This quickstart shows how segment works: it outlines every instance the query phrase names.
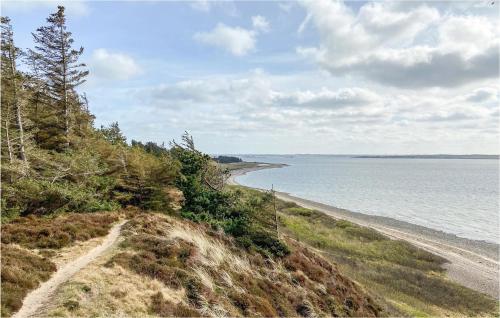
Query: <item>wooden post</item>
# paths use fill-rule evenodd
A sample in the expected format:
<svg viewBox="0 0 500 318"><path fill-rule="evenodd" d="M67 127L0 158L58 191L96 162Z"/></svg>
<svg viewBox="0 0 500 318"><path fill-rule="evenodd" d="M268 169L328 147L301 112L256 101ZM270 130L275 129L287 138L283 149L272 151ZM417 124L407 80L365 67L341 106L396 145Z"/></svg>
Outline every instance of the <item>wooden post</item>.
<svg viewBox="0 0 500 318"><path fill-rule="evenodd" d="M279 239L279 226L277 213L276 204L275 193L274 189L274 185L272 183L272 188L273 202L274 211L275 217L276 231L278 239Z"/></svg>

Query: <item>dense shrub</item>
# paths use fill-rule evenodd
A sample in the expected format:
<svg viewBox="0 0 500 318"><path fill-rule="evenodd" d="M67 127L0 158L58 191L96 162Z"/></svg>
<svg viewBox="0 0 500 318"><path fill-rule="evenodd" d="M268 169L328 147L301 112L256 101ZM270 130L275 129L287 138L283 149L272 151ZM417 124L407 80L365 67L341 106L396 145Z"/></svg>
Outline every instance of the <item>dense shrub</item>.
<svg viewBox="0 0 500 318"><path fill-rule="evenodd" d="M8 244L14 243L29 248L46 248L57 249L67 246L76 241L84 241L92 238L106 235L114 222L118 220L117 214L103 213L82 214L74 213L69 213L62 216L53 218L27 217L20 217L7 224L2 224L2 233L1 242Z"/></svg>
<svg viewBox="0 0 500 318"><path fill-rule="evenodd" d="M115 210L121 206L133 205L149 210L166 211L170 210L170 198L164 192L172 186L177 175L179 164L166 151L160 154L148 152L143 148L126 144L116 123L112 127L99 130L90 130L86 136L71 136L71 147L63 152L59 152L34 146L27 154L28 165L20 165L17 160L12 163L2 161L2 220L7 221L18 215L38 214L43 215L70 211L87 212Z"/></svg>
<svg viewBox="0 0 500 318"><path fill-rule="evenodd" d="M8 207L6 211L12 216L18 215L37 214L42 215L60 212L76 211L83 212L108 211L117 209L120 206L115 202L102 197L102 192L98 191L98 187L89 187L85 185L80 185L66 181L54 183L45 180L27 179L21 179L7 188L11 191L6 192L4 198ZM107 183L106 179L94 178L98 186L98 182Z"/></svg>
<svg viewBox="0 0 500 318"><path fill-rule="evenodd" d="M213 158L214 162L215 161L222 164L227 163L237 163L242 162L242 159L238 157L230 156L221 156L223 155Z"/></svg>
<svg viewBox="0 0 500 318"><path fill-rule="evenodd" d="M251 240L254 245L260 249L270 252L273 255L281 257L289 254L290 252L286 244L281 241L276 237L269 233L262 231L257 231L249 234L248 236Z"/></svg>
<svg viewBox="0 0 500 318"><path fill-rule="evenodd" d="M214 187L219 181L224 179L224 171L219 171L209 156L196 150L192 138L186 134L183 138L183 146L175 143L171 151L173 157L180 162L180 173L176 180L176 185L184 193L185 203L181 212L182 216L194 221L207 223L214 228L221 228L227 233L234 236L241 245L247 248L253 248L267 255L280 256L287 255L289 251L285 244L278 239L275 230L275 224L266 217L262 218L259 210L264 209L265 205L271 203L272 196L268 194L263 196L244 196L243 192L239 190L233 191Z"/></svg>

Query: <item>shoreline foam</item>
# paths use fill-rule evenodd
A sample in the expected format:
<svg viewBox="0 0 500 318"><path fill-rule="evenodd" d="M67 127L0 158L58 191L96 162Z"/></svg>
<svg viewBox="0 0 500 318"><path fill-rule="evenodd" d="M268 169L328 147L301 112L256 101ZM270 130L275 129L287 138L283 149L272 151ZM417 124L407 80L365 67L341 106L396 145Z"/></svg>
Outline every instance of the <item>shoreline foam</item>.
<svg viewBox="0 0 500 318"><path fill-rule="evenodd" d="M276 196L282 200L294 202L306 208L314 209L336 218L350 221L359 225L372 228L394 239L406 240L416 246L445 258L449 261L445 266L449 278L462 285L487 294L499 300L500 284L499 275L500 265L499 248L498 244L462 238L455 235L386 217L369 215L338 208L325 204L305 199L281 192L276 192ZM251 171L275 168L280 168L287 165L279 164L264 164L260 163L253 167L231 171L227 184L241 185L234 179Z"/></svg>

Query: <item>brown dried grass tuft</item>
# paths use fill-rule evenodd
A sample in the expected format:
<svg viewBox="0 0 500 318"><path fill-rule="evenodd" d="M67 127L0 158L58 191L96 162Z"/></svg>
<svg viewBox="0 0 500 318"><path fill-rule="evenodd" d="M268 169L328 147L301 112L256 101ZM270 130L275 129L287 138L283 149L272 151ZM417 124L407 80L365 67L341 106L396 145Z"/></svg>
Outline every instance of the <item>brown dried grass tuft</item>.
<svg viewBox="0 0 500 318"><path fill-rule="evenodd" d="M201 317L200 313L196 310L189 307L181 303L175 304L165 299L162 293L159 292L151 296L151 309L152 313L161 317Z"/></svg>
<svg viewBox="0 0 500 318"><path fill-rule="evenodd" d="M196 315L209 316L259 316L263 317L288 316L376 316L379 312L378 308L368 296L356 285L341 275L333 265L299 243L289 242L292 252L286 257L274 259L264 257L257 252L253 252L238 248L234 241L213 233L204 227L170 217L156 214L142 214L137 216L125 226L125 239L120 247L122 249L107 262L108 269L124 268L145 278L160 282L168 289L182 295L182 301L166 299L167 293L155 291L146 298L152 300L148 308L150 314L161 316L192 316Z"/></svg>
<svg viewBox="0 0 500 318"><path fill-rule="evenodd" d="M22 301L29 291L37 287L42 282L48 279L57 267L50 261L26 250L3 244L1 244L2 263L1 266L1 317L9 316L22 307Z"/></svg>
<svg viewBox="0 0 500 318"><path fill-rule="evenodd" d="M119 219L119 215L115 213L106 213L91 213L85 214L71 213L51 218L31 216L17 218L6 224L2 224L2 243L7 244L15 243L28 248L42 248L59 249L63 247L68 246L76 241L85 241L89 239L106 235L114 222Z"/></svg>

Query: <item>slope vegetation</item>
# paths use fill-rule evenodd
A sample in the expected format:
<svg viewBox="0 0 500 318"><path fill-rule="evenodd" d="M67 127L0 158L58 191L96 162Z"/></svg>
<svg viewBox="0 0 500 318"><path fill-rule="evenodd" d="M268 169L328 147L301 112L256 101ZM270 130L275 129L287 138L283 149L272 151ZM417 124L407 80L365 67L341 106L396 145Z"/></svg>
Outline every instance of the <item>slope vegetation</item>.
<svg viewBox="0 0 500 318"><path fill-rule="evenodd" d="M396 316L499 316L498 301L489 296L465 287L451 281L446 276L444 266L446 259L418 248L405 241L394 240L374 230L343 220L336 219L321 212L301 207L294 203L276 199L276 206L281 234L297 240L309 246L329 260L336 263L341 272L362 285L377 301L382 307L383 315ZM239 189L244 196L256 198L268 196L263 192L238 186L233 188ZM274 215L274 205L263 205L260 210L261 218L273 219Z"/></svg>
<svg viewBox="0 0 500 318"><path fill-rule="evenodd" d="M317 316L377 316L380 312L379 306L357 285L340 273L336 267L301 244L289 240L290 254L282 258L269 258L256 251L250 251L238 246L233 238L202 225L155 213L141 213L123 227L123 241L118 249L99 262L88 267L75 276L74 280L63 286L45 313L51 316L85 316L130 315L179 316Z"/></svg>
<svg viewBox="0 0 500 318"><path fill-rule="evenodd" d="M120 213L103 213L81 214L71 213L60 216L49 218L32 217L34 216L17 218L10 223L2 224L2 239L1 250L2 254L1 275L1 316L9 316L20 309L27 294L38 287L42 283L48 280L55 271L69 261L75 258L75 254L83 253L100 243L100 238L108 233L111 227L120 217Z"/></svg>

